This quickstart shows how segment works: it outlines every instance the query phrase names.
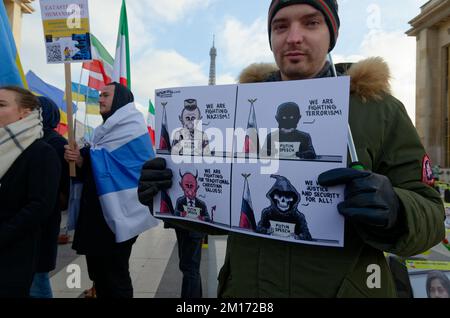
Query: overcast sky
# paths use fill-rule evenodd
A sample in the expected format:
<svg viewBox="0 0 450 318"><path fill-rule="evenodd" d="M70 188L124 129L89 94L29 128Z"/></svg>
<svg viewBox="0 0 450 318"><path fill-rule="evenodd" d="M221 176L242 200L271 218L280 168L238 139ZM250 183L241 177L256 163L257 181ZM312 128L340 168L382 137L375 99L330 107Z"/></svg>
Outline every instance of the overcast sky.
<svg viewBox="0 0 450 318"><path fill-rule="evenodd" d="M131 51L132 88L138 102L146 109L149 99L154 99L154 89L159 88L198 85L207 85L209 69L209 53L214 33L218 50L217 65L218 84L234 84L241 70L248 65L255 62L274 62L268 43L266 20L270 0L128 0L127 4ZM393 77L392 83L394 95L404 103L413 121L415 117L415 77L416 51L415 38L406 37L405 33L410 27L408 22L420 13L420 6L427 2L426 0L338 0L340 8L341 28L337 46L333 52L335 62L348 61L354 62L368 56L383 56L389 63ZM37 10L34 14L24 16L22 39L20 51L22 61L25 71L32 70L46 81L63 89L64 81L63 65L46 65L43 32L39 4L36 0L32 5ZM120 11L121 0L89 0L91 30L114 57ZM73 81L79 81L81 64L72 64Z"/></svg>

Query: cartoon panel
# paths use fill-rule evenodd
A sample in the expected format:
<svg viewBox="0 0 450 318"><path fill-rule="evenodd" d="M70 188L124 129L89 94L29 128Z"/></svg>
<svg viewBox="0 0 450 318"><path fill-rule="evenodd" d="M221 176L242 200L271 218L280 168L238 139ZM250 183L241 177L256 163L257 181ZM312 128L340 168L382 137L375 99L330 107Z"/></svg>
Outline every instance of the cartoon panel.
<svg viewBox="0 0 450 318"><path fill-rule="evenodd" d="M344 218L337 212L337 204L343 200L343 188L324 188L317 184L317 177L320 173L336 167L336 164L323 162L303 162L300 168L299 163L292 161L273 161L280 163L270 174L261 174L261 165L235 164L233 168L232 213L232 226L235 230L276 239L316 245L343 246L344 228Z"/></svg>
<svg viewBox="0 0 450 318"><path fill-rule="evenodd" d="M234 125L236 94L236 86L231 85L223 86L193 87L157 90L155 99L156 121L156 139L157 153L162 154L208 156L232 156L232 141L227 143L227 129L232 132Z"/></svg>
<svg viewBox="0 0 450 318"><path fill-rule="evenodd" d="M225 226L229 227L230 223L230 207L231 165L225 163L212 165L201 161L203 163L197 163L193 157L164 155L160 157L166 158L167 166L174 172L172 188L168 191L163 191L155 197L154 204L155 217L180 218L202 223L206 223L210 225ZM186 164L191 160L191 164Z"/></svg>
<svg viewBox="0 0 450 318"><path fill-rule="evenodd" d="M346 147L349 98L342 92L349 91L349 78L311 80L276 83L248 84L239 85L237 112L247 114L236 118L236 129L240 134L236 133L235 148L237 157L266 157L290 160L308 160L332 162L343 162L346 158L346 153L342 151ZM323 87L328 87L325 95ZM283 90L283 94L278 93Z"/></svg>

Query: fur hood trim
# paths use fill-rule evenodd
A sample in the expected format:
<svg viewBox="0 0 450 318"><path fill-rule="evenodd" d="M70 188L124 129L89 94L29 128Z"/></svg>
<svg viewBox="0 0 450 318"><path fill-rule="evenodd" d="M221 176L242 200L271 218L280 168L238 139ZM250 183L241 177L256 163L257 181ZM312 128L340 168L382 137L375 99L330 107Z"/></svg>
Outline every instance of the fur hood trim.
<svg viewBox="0 0 450 318"><path fill-rule="evenodd" d="M346 75L351 76L351 94L358 96L365 102L368 100L381 100L385 94L391 94L391 89L389 81L391 77L389 67L382 57L374 57L366 59L354 64L347 70ZM257 64L252 64L242 71L239 77L239 83L252 83L263 82L274 72L278 71L276 64L264 63L259 63Z"/></svg>

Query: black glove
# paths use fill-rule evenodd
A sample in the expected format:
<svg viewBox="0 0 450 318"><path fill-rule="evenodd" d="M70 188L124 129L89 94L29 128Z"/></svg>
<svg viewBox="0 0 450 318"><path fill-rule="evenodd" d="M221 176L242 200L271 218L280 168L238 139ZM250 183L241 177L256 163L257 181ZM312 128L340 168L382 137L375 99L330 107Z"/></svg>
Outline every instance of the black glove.
<svg viewBox="0 0 450 318"><path fill-rule="evenodd" d="M166 168L166 163L165 159L161 158L156 158L145 163L142 169L138 189L138 197L140 202L144 205L152 207L153 203L153 198L159 191L169 189L172 185L172 177L173 175L171 170Z"/></svg>
<svg viewBox="0 0 450 318"><path fill-rule="evenodd" d="M322 173L318 179L319 184L326 187L346 184L345 195L345 201L338 205L339 212L352 222L358 224L362 224L377 229L387 230L392 229L398 220L400 205L399 201L390 181L387 177L367 171L360 171L349 168L339 168Z"/></svg>

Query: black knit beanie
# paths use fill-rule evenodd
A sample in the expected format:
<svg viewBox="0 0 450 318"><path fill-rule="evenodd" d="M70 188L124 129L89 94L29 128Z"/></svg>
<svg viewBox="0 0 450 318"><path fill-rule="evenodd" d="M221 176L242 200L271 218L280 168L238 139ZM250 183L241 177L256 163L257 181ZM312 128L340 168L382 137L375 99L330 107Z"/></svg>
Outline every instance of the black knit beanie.
<svg viewBox="0 0 450 318"><path fill-rule="evenodd" d="M334 48L338 37L339 32L340 22L338 14L338 7L337 0L272 0L269 10L268 17L268 24L269 42L271 46L271 24L274 17L279 10L287 6L297 4L307 4L312 6L323 13L330 33L330 45L329 52Z"/></svg>

